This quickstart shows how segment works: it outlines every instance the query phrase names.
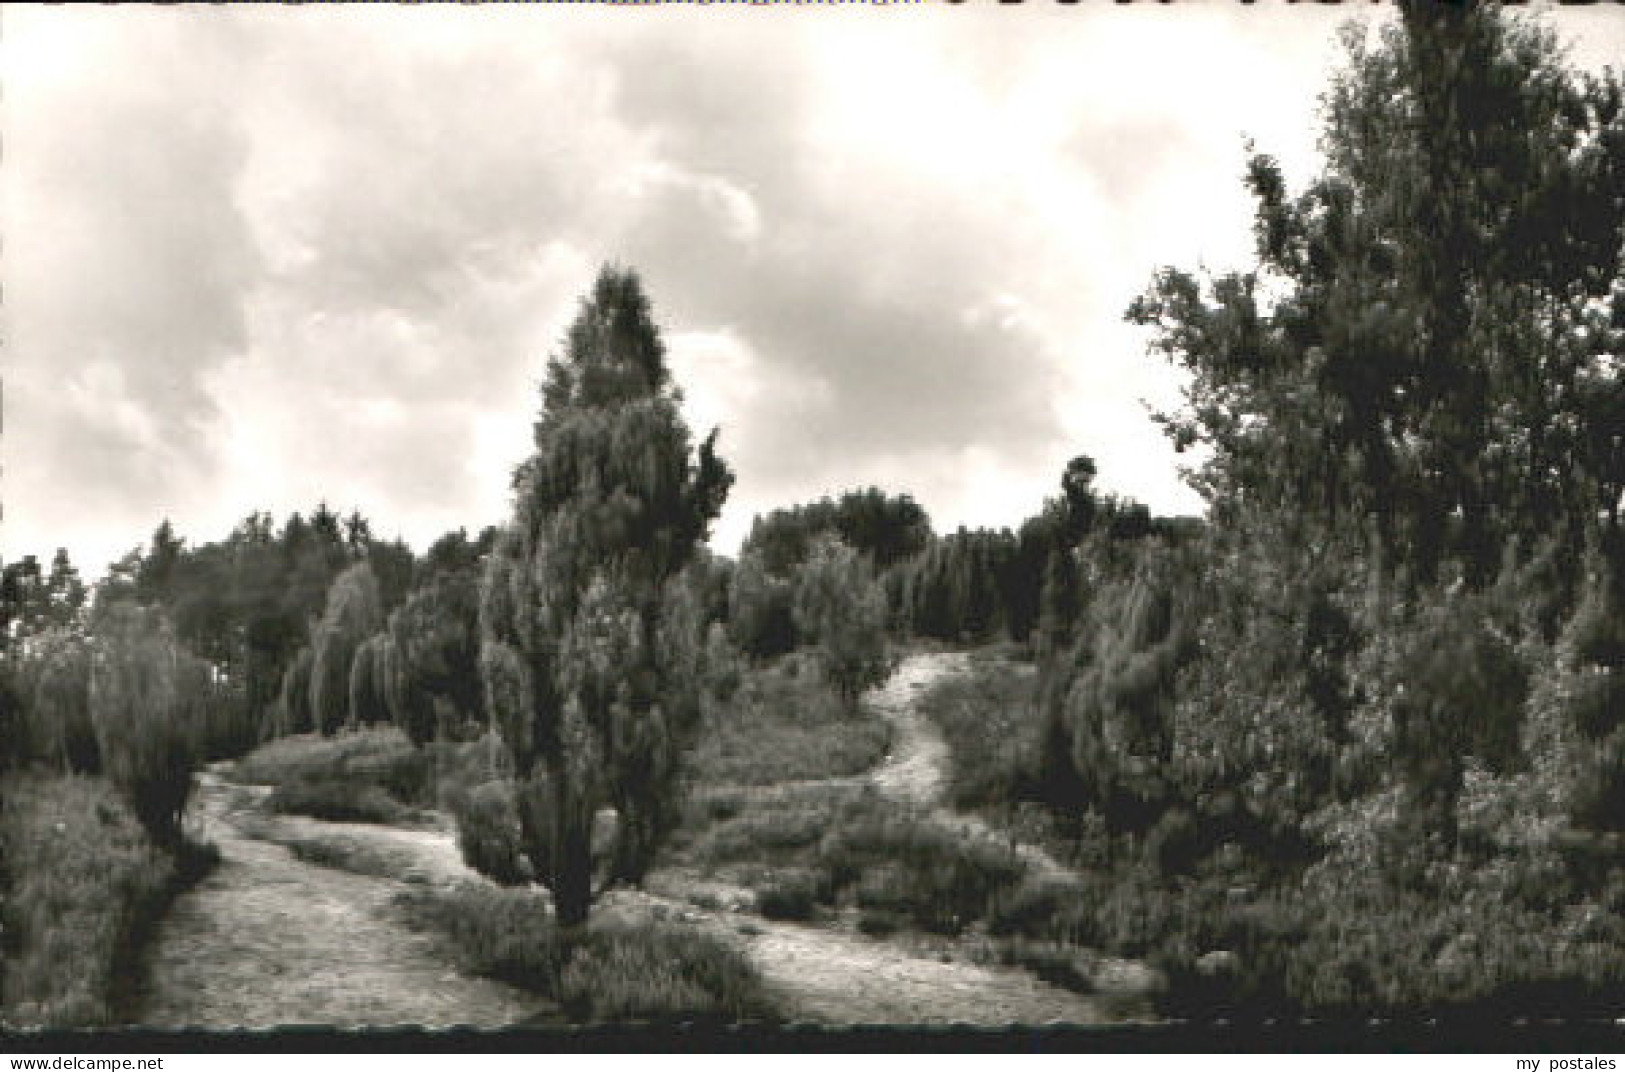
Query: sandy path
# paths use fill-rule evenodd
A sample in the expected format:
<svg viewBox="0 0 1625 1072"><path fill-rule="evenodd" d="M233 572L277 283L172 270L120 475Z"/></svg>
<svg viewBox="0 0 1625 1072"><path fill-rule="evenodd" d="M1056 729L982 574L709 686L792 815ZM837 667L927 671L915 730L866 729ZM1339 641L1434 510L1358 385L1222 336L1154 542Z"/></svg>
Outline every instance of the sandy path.
<svg viewBox="0 0 1625 1072"><path fill-rule="evenodd" d="M143 978L136 983L133 1021L148 1026L226 1029L291 1024L358 1025L497 1026L518 1022L538 1011L539 1000L502 984L461 975L441 958L432 939L394 923L388 910L396 882L305 864L281 846L244 836L235 821L259 794L223 783L216 774L202 774L193 819L224 856L221 865L195 889L179 899L155 936ZM415 844L420 836L401 830Z"/></svg>
<svg viewBox="0 0 1625 1072"><path fill-rule="evenodd" d="M433 941L393 922L387 906L396 882L304 864L280 845L252 839L246 832L287 842L349 842L391 862L390 870L436 884L470 878L449 833L266 815L255 808L264 790L231 785L207 774L199 795L205 836L220 846L226 861L203 885L179 901L156 941L141 1023L229 1027L311 1022L335 1024L509 1024L538 1012L539 1001L496 983L462 977L436 956ZM713 885L686 873L651 875L655 892L618 891L607 896L600 913L700 927L745 949L792 1020L845 1024L929 1024L1096 1023L1116 1019L1105 1000L1049 986L1022 971L948 960L834 927L771 921L741 911L752 898L718 898L737 908L698 909L684 896ZM940 732L914 708L915 696L941 676L968 668L962 653L912 655L866 701L895 727L891 754L869 774L764 789L775 792L870 785L902 805L931 811L971 836L997 836L976 818L943 811L941 797L950 758ZM1038 850L1018 846L1036 867L1065 870Z"/></svg>
<svg viewBox="0 0 1625 1072"><path fill-rule="evenodd" d="M663 910L683 922L729 927L739 938L771 988L780 995L793 1018L837 1024L993 1024L1098 1023L1121 1018L1106 1009L1134 1010L1117 995L1106 1001L1048 985L1025 972L937 958L898 945L833 928L750 918L749 924L727 924L723 914L679 907L669 898L624 893L647 900L646 911ZM925 810L971 837L999 837L979 819L945 811L941 802L951 758L942 734L916 707L917 696L942 676L967 671L970 663L964 653L924 653L905 658L885 684L866 695L865 702L893 725L893 747L883 763L865 775L765 788L770 792L872 786L903 806ZM1066 872L1065 868L1035 847L1019 845L1017 851L1043 872Z"/></svg>
<svg viewBox="0 0 1625 1072"><path fill-rule="evenodd" d="M952 761L947 745L938 727L919 711L913 700L939 678L968 672L971 664L966 653L928 653L905 660L887 684L869 695L874 709L892 724L894 737L891 755L871 775L874 785L890 798L933 812L933 818L968 838L1002 841L1038 874L1049 877L1070 878L1074 873L1038 846L1014 841L996 831L979 817L950 810L944 802L947 774Z"/></svg>
<svg viewBox="0 0 1625 1072"><path fill-rule="evenodd" d="M997 1027L1012 1024L1097 1023L1108 1019L1095 999L1046 985L1027 973L913 955L885 943L850 934L788 925L770 925L751 941L750 950L769 982L787 996L797 1017L816 1022L851 1024L968 1024Z"/></svg>
<svg viewBox="0 0 1625 1072"><path fill-rule="evenodd" d="M1049 986L1025 972L936 957L889 942L826 926L771 921L755 916L699 909L670 897L638 891L616 891L608 896L598 912L627 919L652 918L703 929L737 945L751 958L788 1021L837 1025L965 1025L994 1026L1106 1022L1115 1019L1096 998Z"/></svg>
<svg viewBox="0 0 1625 1072"><path fill-rule="evenodd" d="M869 776L872 783L887 797L919 807L936 806L940 801L951 758L946 743L934 725L917 710L916 697L941 677L966 672L968 660L963 653L926 653L905 658L885 684L869 693L865 701L893 726L893 741L890 755Z"/></svg>

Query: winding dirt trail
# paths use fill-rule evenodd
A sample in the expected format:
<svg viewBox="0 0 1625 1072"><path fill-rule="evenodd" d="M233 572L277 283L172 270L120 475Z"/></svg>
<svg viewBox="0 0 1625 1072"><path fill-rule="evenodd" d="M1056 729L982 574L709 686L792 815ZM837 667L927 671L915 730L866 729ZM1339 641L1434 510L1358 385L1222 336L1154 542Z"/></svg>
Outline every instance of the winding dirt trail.
<svg viewBox="0 0 1625 1072"><path fill-rule="evenodd" d="M1104 1022L1118 1018L1102 1000L1044 984L1026 972L931 958L886 942L824 928L763 921L748 943L752 956L767 980L789 999L790 1006L809 1019L836 1023L989 1025ZM952 757L938 728L917 709L917 696L944 676L967 672L970 663L964 653L923 653L905 658L888 681L865 698L872 708L893 725L893 743L885 761L861 779L901 805L924 810L970 837L999 837L979 819L947 811L941 801ZM1016 850L1041 872L1071 873L1035 846L1018 845Z"/></svg>
<svg viewBox="0 0 1625 1072"><path fill-rule="evenodd" d="M724 912L696 910L676 900L684 881L666 897L639 893L619 894L621 905L736 934L769 985L796 1019L835 1024L959 1024L983 1026L1102 1023L1147 1012L1132 995L1089 996L1045 984L1026 972L942 957L830 927L727 916ZM906 657L885 684L866 695L866 703L893 725L893 743L886 760L866 774L763 788L774 794L832 788L861 788L867 784L904 807L922 810L969 837L1001 838L979 819L948 811L941 802L952 757L938 728L917 710L916 697L941 677L968 671L970 661L964 653L923 653ZM1016 852L1042 872L1071 875L1067 869L1034 846L1017 845Z"/></svg>
<svg viewBox="0 0 1625 1072"><path fill-rule="evenodd" d="M138 1022L150 1026L257 1027L285 1024L498 1026L519 1023L545 1009L541 1000L500 984L459 974L436 953L436 941L396 923L388 905L400 882L304 863L279 842L344 842L388 863L387 873L420 882L482 881L463 865L450 833L267 815L258 807L264 788L232 785L211 772L202 776L196 803L202 836L220 847L224 862L208 879L178 901L156 937L136 1006ZM722 898L731 908L698 908L685 896L706 885L694 876L656 873L651 891L618 891L608 896L601 910L628 918L656 918L709 931L744 948L793 1020L839 1024L990 1024L1101 1023L1121 1018L1122 1004L1046 985L1026 972L966 962L825 925L770 921L745 911L751 898ZM902 806L926 810L970 836L997 836L977 819L948 812L940 802L951 756L939 731L915 707L915 696L944 675L963 672L969 664L962 653L927 653L907 657L888 681L865 698L894 728L893 748L884 762L865 775L773 787L769 791L871 786ZM1032 865L1047 871L1066 870L1035 848L1017 846Z"/></svg>
<svg viewBox="0 0 1625 1072"><path fill-rule="evenodd" d="M952 757L940 730L918 709L914 698L941 677L969 672L971 662L965 652L919 654L905 661L885 686L870 694L873 705L892 725L895 737L890 757L870 775L877 788L889 798L931 811L934 819L970 839L999 841L1012 848L1027 866L1041 876L1066 879L1073 877L1073 871L1036 845L1013 841L993 829L980 817L953 811L943 801Z"/></svg>
<svg viewBox="0 0 1625 1072"><path fill-rule="evenodd" d="M213 773L204 773L198 788L194 821L222 853L222 863L205 881L178 900L155 936L143 978L136 983L132 1020L147 1027L229 1029L301 1024L337 1026L500 1026L518 1022L537 1012L540 1000L502 984L461 975L442 959L431 939L394 922L387 907L398 883L303 863L284 847L247 836L239 825L261 796L251 788L228 785Z"/></svg>

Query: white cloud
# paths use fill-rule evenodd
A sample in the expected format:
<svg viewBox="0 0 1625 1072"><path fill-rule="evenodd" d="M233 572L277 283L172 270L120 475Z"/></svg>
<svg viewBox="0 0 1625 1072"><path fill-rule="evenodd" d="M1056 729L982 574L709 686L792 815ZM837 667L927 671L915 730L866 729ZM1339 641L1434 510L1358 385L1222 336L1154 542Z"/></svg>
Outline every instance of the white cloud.
<svg viewBox="0 0 1625 1072"><path fill-rule="evenodd" d="M716 425L739 479L717 538L731 548L757 511L867 483L914 493L939 525L1015 523L1053 489L1066 459L1083 451L1098 458L1103 484L1169 510L1195 506L1139 400L1169 403L1178 385L1120 314L1161 263L1231 265L1249 251L1248 205L1240 181L1244 131L1301 180L1314 165L1314 101L1337 50L1331 31L1353 10L1108 7L601 8L528 6L295 9L9 8L5 12L4 325L7 347L6 554L69 546L92 572L168 515L196 539L220 536L247 511L308 509L317 498L371 513L378 530L426 543L444 529L499 520L508 506L508 473L527 449L541 373L599 262L621 259L644 274L697 435ZM1588 40L1580 58L1620 54Z"/></svg>

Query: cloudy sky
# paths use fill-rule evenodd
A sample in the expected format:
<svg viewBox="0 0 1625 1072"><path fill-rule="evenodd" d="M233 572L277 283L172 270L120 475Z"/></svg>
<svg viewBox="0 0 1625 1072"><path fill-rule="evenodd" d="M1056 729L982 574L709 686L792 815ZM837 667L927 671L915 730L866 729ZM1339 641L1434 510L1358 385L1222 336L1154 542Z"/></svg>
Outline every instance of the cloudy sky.
<svg viewBox="0 0 1625 1072"><path fill-rule="evenodd" d="M502 519L510 469L525 454L542 368L599 264L614 259L644 274L694 426L722 425L722 448L740 477L714 542L731 552L756 512L868 483L916 495L938 526L1014 523L1037 507L1072 454L1093 454L1104 485L1168 512L1197 510L1144 406L1171 402L1178 387L1120 315L1159 264L1238 266L1248 252L1249 209L1239 183L1245 135L1282 158L1295 181L1313 168L1316 97L1337 57L1337 24L1388 12L1322 5L1029 5L995 8L938 5L169 9L7 7L3 14L3 211L4 557L66 547L91 575L169 516L194 540L218 539L250 509L361 508L381 534L423 545L448 528ZM1564 12L1557 23L1588 67L1625 55L1625 16L1602 9Z"/></svg>

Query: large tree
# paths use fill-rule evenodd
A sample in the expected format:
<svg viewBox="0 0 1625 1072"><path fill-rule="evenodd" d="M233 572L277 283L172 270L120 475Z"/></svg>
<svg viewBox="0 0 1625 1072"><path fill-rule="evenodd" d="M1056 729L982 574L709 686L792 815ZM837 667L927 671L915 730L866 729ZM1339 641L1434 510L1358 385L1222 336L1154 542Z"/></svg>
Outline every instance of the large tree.
<svg viewBox="0 0 1625 1072"><path fill-rule="evenodd" d="M562 352L549 361L533 455L515 471L515 509L489 557L481 595L481 665L488 706L513 761L524 848L537 880L550 890L561 925L583 924L596 896L615 883L640 880L670 823L677 757L697 715L671 680L685 661L674 657L667 637L673 582L693 557L723 502L733 476L714 450L715 432L694 450L642 284L632 271L605 267L569 329ZM601 808L615 810L614 843L595 846L595 819ZM607 863L595 875L595 855Z"/></svg>
<svg viewBox="0 0 1625 1072"><path fill-rule="evenodd" d="M1271 157L1254 155L1246 179L1257 203L1255 269L1208 280L1178 269L1162 272L1128 315L1155 330L1155 346L1190 374L1185 406L1165 419L1176 446L1206 448L1194 483L1209 499L1214 526L1202 596L1210 608L1199 628L1204 656L1187 674L1180 759L1197 788L1244 786L1262 809L1291 799L1293 811L1401 782L1419 817L1448 838L1465 761L1498 771L1522 711L1516 616L1474 596L1545 557L1556 564L1542 583L1559 621L1587 545L1615 548L1624 469L1625 357L1625 93L1616 74L1592 79L1566 70L1558 43L1538 22L1485 5L1414 2L1373 41L1350 34L1348 63L1324 97L1324 170L1296 195ZM1456 614L1419 615L1428 603Z"/></svg>
<svg viewBox="0 0 1625 1072"><path fill-rule="evenodd" d="M1291 534L1306 542L1343 537L1408 563L1411 580L1424 584L1453 561L1475 585L1487 581L1509 538L1559 534L1576 552L1599 513L1616 519L1625 471L1620 469L1621 349L1625 320L1620 260L1625 234L1625 121L1619 77L1582 78L1564 68L1559 47L1540 25L1487 6L1409 2L1375 48L1351 35L1349 64L1324 98L1326 169L1295 198L1273 158L1254 155L1247 178L1257 202L1258 268L1205 283L1186 271L1166 270L1130 312L1131 319L1157 328L1157 347L1191 374L1185 409L1167 418L1176 446L1204 444L1210 453L1196 480L1222 521L1250 512L1296 517Z"/></svg>

